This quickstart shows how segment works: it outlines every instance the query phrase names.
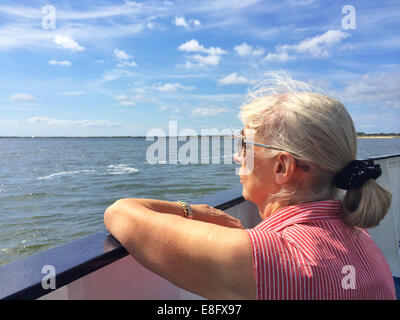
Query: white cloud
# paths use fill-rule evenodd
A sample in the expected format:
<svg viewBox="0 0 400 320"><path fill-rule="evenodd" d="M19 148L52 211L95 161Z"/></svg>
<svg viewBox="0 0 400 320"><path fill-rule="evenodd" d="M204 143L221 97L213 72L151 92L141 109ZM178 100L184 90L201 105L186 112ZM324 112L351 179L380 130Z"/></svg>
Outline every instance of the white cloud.
<svg viewBox="0 0 400 320"><path fill-rule="evenodd" d="M228 53L224 50L218 47L211 47L207 49L206 48L206 53L210 54L211 55L223 55Z"/></svg>
<svg viewBox="0 0 400 320"><path fill-rule="evenodd" d="M118 96L117 97L116 95L115 100L119 101L128 99L129 98L125 95L123 94Z"/></svg>
<svg viewBox="0 0 400 320"><path fill-rule="evenodd" d="M293 46L287 46L290 48L300 53L307 53L315 57L327 57L329 54L328 49L334 45L340 42L344 39L350 36L350 34L344 32L339 30L330 30L322 34L302 41L298 44Z"/></svg>
<svg viewBox="0 0 400 320"><path fill-rule="evenodd" d="M147 17L146 20L146 27L150 29L155 29L155 25L154 25L153 21L156 20L157 17L153 16L149 16L151 17Z"/></svg>
<svg viewBox="0 0 400 320"><path fill-rule="evenodd" d="M0 50L8 50L14 48L19 48L40 47L46 46L53 38L53 34L47 31L46 34L43 29L39 30L34 30L32 26L28 24L20 23L15 23L11 24L5 24L2 26L0 26ZM26 31L29 30L29 32Z"/></svg>
<svg viewBox="0 0 400 320"><path fill-rule="evenodd" d="M184 17L175 17L174 24L177 26L181 26L186 28L187 30L189 27L189 26Z"/></svg>
<svg viewBox="0 0 400 320"><path fill-rule="evenodd" d="M114 49L113 53L114 53L115 58L118 60L128 60L131 56L127 54L127 53L122 50L118 49Z"/></svg>
<svg viewBox="0 0 400 320"><path fill-rule="evenodd" d="M179 46L178 49L185 52L192 53L198 53L188 57L193 61L187 61L185 65L186 68L201 67L208 66L206 65L216 66L218 65L222 55L227 54L226 51L218 47L211 47L207 48L201 45L197 40L193 39L186 42Z"/></svg>
<svg viewBox="0 0 400 320"><path fill-rule="evenodd" d="M250 45L249 45L245 42L240 45L234 47L234 51L240 56L261 56L265 51L265 49L260 47L254 48Z"/></svg>
<svg viewBox="0 0 400 320"><path fill-rule="evenodd" d="M196 68L197 66L197 65L189 61L186 61L185 65L182 67L188 68L186 69Z"/></svg>
<svg viewBox="0 0 400 320"><path fill-rule="evenodd" d="M21 6L13 6L1 5L0 8L0 12L1 10L2 14L6 14L14 16L21 17L26 19L30 19L34 18L38 19L41 15L40 10L35 9Z"/></svg>
<svg viewBox="0 0 400 320"><path fill-rule="evenodd" d="M238 72L234 72L219 80L218 84L220 85L224 85L241 84L246 84L251 83L253 82L247 79L248 78L238 76L237 73Z"/></svg>
<svg viewBox="0 0 400 320"><path fill-rule="evenodd" d="M136 103L132 101L124 100L122 101L120 101L119 104L123 106L134 106Z"/></svg>
<svg viewBox="0 0 400 320"><path fill-rule="evenodd" d="M265 57L265 61L272 62L285 62L289 60L293 60L295 58L288 55L287 52L280 52L278 53L268 53Z"/></svg>
<svg viewBox="0 0 400 320"><path fill-rule="evenodd" d="M215 15L218 17L222 17L228 14L232 15L234 11L235 12L240 12L241 15L242 9L252 7L261 2L261 0L233 0L229 1L223 0L217 0L213 1L194 1L191 5L190 11L197 12L210 15Z"/></svg>
<svg viewBox="0 0 400 320"><path fill-rule="evenodd" d="M201 22L199 20L195 19L194 20L190 20L190 24L191 23L195 26L200 26L201 24Z"/></svg>
<svg viewBox="0 0 400 320"><path fill-rule="evenodd" d="M393 72L385 73L366 74L357 79L354 79L338 94L343 101L348 102L370 105L387 109L400 109L400 92L399 88L400 80L400 71Z"/></svg>
<svg viewBox="0 0 400 320"><path fill-rule="evenodd" d="M179 107L167 106L163 105L157 108L158 111L165 111L170 110L170 112L174 113L178 113L180 112L180 108Z"/></svg>
<svg viewBox="0 0 400 320"><path fill-rule="evenodd" d="M145 10L154 10L154 8L146 6L142 8L140 4L133 1L126 1L123 5L117 4L113 5L97 6L94 9L80 10L73 11L68 9L56 8L57 20L86 20L104 18L110 18L128 15L133 15ZM23 6L12 6L0 5L0 11L1 11L7 14L34 20L41 19L43 15L41 13L40 8Z"/></svg>
<svg viewBox="0 0 400 320"><path fill-rule="evenodd" d="M201 26L201 22L199 20L195 19L190 19L188 23L184 17L175 17L174 21L174 25L183 27L187 29L191 28L190 27L190 25L198 27L199 26Z"/></svg>
<svg viewBox="0 0 400 320"><path fill-rule="evenodd" d="M102 77L98 82L102 83L105 82L117 80L121 78L133 76L133 73L128 70L122 69L113 69L113 70L105 72Z"/></svg>
<svg viewBox="0 0 400 320"><path fill-rule="evenodd" d="M60 126L68 127L70 126L85 127L120 127L122 126L118 123L108 121L100 120L67 120L50 118L42 117L33 117L27 120L27 121L32 124L37 125Z"/></svg>
<svg viewBox="0 0 400 320"><path fill-rule="evenodd" d="M229 112L230 110L226 108L213 108L203 107L205 108L200 107L198 108L196 108L191 112L191 116L214 116L221 113Z"/></svg>
<svg viewBox="0 0 400 320"><path fill-rule="evenodd" d="M115 59L116 59L120 62L117 65L118 68L133 67L137 67L137 66L136 62L132 61L128 61L128 60L133 57L131 56L122 50L118 49L114 49L114 51L113 51Z"/></svg>
<svg viewBox="0 0 400 320"><path fill-rule="evenodd" d="M329 57L330 53L330 49L335 45L339 43L351 35L340 30L328 30L328 31L320 35L314 37L308 38L296 44L292 45L282 45L276 46L275 52L270 52L265 56L264 60L268 62L284 62L295 59L299 58L299 54L316 58L324 58Z"/></svg>
<svg viewBox="0 0 400 320"><path fill-rule="evenodd" d="M207 52L207 50L204 46L200 45L198 41L194 39L191 40L186 42L179 46L178 48L180 51L191 52Z"/></svg>
<svg viewBox="0 0 400 320"><path fill-rule="evenodd" d="M117 64L118 69L119 68L130 67L137 67L137 66L136 62L132 61L131 62L127 61L124 61Z"/></svg>
<svg viewBox="0 0 400 320"><path fill-rule="evenodd" d="M184 86L179 83L166 83L166 84L156 87L157 90L163 92L177 92L179 89L184 90L192 90L196 89L192 86Z"/></svg>
<svg viewBox="0 0 400 320"><path fill-rule="evenodd" d="M252 47L246 43L242 43L241 45L235 46L234 51L240 56L247 56L251 54Z"/></svg>
<svg viewBox="0 0 400 320"><path fill-rule="evenodd" d="M288 1L290 5L300 6L304 5L308 5L314 3L314 0L290 0Z"/></svg>
<svg viewBox="0 0 400 320"><path fill-rule="evenodd" d="M264 54L265 50L264 48L258 47L254 49L253 48L252 55L255 56L260 56Z"/></svg>
<svg viewBox="0 0 400 320"><path fill-rule="evenodd" d="M118 101L120 105L127 106L134 106L136 104L133 100L133 99L123 94L123 95L116 96L115 99L116 100Z"/></svg>
<svg viewBox="0 0 400 320"><path fill-rule="evenodd" d="M73 64L69 61L65 60L61 61L57 61L53 59L47 62L51 65L57 65L70 67Z"/></svg>
<svg viewBox="0 0 400 320"><path fill-rule="evenodd" d="M207 55L203 56L203 55L198 54L196 55L192 55L194 56L190 57L198 63L193 65L198 66L205 66L207 65L216 66L218 65L221 58L219 55Z"/></svg>
<svg viewBox="0 0 400 320"><path fill-rule="evenodd" d="M194 39L191 39L191 40L184 43L177 48L181 51L190 52L198 52L207 54L212 55L221 55L226 54L228 53L224 50L218 47L211 47L207 49L202 45L200 45L198 41Z"/></svg>
<svg viewBox="0 0 400 320"><path fill-rule="evenodd" d="M17 102L34 102L36 100L35 97L27 93L20 93L12 95L8 98L10 98L10 100Z"/></svg>
<svg viewBox="0 0 400 320"><path fill-rule="evenodd" d="M54 38L54 42L57 46L58 48L65 49L72 51L81 51L85 50L85 48L81 46L75 41L73 39L66 36L56 35Z"/></svg>

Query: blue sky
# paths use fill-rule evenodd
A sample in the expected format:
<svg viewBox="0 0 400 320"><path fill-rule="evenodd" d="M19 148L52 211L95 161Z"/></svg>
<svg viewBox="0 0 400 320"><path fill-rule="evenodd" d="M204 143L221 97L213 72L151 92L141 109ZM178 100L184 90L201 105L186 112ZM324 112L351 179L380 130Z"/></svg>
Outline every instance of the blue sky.
<svg viewBox="0 0 400 320"><path fill-rule="evenodd" d="M201 129L221 129L242 126L238 117L239 106L245 101L247 91L259 83L265 73L274 70L284 70L296 79L311 82L343 102L352 116L358 132L400 132L400 4L397 0L345 1L290 0L274 1L245 0L187 1L111 1L0 1L0 136L109 136L146 135L151 129L158 128L168 133L169 121L177 121L178 129L193 128L199 135ZM355 20L342 8L347 5L354 7Z"/></svg>

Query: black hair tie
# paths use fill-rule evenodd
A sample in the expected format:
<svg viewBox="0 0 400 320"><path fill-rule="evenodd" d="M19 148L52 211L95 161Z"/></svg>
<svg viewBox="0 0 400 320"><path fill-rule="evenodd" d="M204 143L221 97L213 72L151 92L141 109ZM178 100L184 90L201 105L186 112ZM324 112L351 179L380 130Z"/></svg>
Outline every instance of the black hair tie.
<svg viewBox="0 0 400 320"><path fill-rule="evenodd" d="M352 189L357 189L361 187L367 180L372 179L376 179L381 176L382 170L379 164L374 164L373 160L353 160L346 166L335 176L334 180L335 186L341 189L347 190Z"/></svg>

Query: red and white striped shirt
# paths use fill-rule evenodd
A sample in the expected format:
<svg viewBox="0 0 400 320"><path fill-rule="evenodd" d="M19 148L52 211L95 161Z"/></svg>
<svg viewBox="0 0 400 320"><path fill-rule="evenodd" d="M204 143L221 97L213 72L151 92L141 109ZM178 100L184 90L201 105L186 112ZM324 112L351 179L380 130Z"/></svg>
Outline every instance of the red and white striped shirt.
<svg viewBox="0 0 400 320"><path fill-rule="evenodd" d="M366 230L347 226L339 216L342 204L337 200L329 200L304 204L288 206L265 219L253 229L248 229L252 245L257 291L257 299L277 299L281 300L300 299L396 299L394 283L390 268L385 258Z"/></svg>

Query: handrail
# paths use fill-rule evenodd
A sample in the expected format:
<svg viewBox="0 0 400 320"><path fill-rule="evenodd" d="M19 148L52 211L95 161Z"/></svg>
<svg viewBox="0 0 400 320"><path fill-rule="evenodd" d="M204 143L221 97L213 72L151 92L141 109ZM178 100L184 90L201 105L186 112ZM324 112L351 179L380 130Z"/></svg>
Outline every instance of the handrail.
<svg viewBox="0 0 400 320"><path fill-rule="evenodd" d="M50 265L54 267L56 272L56 280L57 288L61 287L110 264L128 255L127 251L123 248L117 240L105 230L81 239L73 241L64 245L53 248L16 261L0 267L0 299L35 299L51 292L53 289L43 289L41 281L45 275L41 269L46 265ZM242 188L240 184L234 187L234 188L192 201L193 204L207 204L224 211L245 201L241 195ZM400 156L400 154L392 154L368 158L376 160L392 158Z"/></svg>
<svg viewBox="0 0 400 320"><path fill-rule="evenodd" d="M16 261L0 267L0 299L12 300L21 299L36 299L54 290L50 289L44 289L42 286L42 279L46 276L46 272L42 273L42 268L47 265L51 265L56 270L56 286L59 288L99 269L105 267L129 254L113 236L105 230L94 234L45 251ZM241 185L239 184L234 188L192 201L193 204L207 204L221 210L225 210L238 204L245 201L241 195Z"/></svg>
<svg viewBox="0 0 400 320"><path fill-rule="evenodd" d="M392 154L384 155L373 157L369 157L366 159L379 160L391 158L398 157L400 156L400 152L399 154Z"/></svg>

